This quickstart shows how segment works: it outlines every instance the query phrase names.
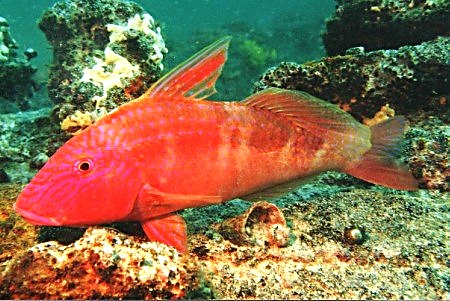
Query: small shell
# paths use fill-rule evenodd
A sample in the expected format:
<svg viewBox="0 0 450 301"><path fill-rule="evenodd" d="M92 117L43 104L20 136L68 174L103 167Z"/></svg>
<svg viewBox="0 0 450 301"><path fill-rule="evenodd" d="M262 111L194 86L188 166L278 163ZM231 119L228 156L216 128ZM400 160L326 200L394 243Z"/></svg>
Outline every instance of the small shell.
<svg viewBox="0 0 450 301"><path fill-rule="evenodd" d="M344 229L343 237L343 241L348 244L355 245L355 244L360 245L364 243L367 239L367 234L366 234L364 229L363 228L353 227L349 227Z"/></svg>
<svg viewBox="0 0 450 301"><path fill-rule="evenodd" d="M280 209L274 205L264 201L256 203L245 212L237 217L226 220L220 226L219 231L223 237L238 245L250 244L251 245L274 245L280 247L288 246L290 230L286 223L284 216Z"/></svg>

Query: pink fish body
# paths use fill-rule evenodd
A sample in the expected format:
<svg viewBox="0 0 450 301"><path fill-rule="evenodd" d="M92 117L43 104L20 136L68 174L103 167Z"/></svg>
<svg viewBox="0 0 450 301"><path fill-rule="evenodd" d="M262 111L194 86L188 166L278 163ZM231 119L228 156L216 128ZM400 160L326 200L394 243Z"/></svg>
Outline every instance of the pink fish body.
<svg viewBox="0 0 450 301"><path fill-rule="evenodd" d="M337 107L303 92L271 88L253 95L241 102L219 102L203 100L214 92L214 84L226 59L229 38L224 38L206 48L159 80L141 97L122 106L70 140L57 151L20 194L15 206L16 211L32 224L77 226L107 223L118 221L140 221L148 237L173 246L182 252L187 251L186 227L183 219L173 212L186 208L216 204L327 170L340 170L370 182L398 189L416 189L416 182L407 169L393 161L389 152L399 143L403 130L404 118L398 117L371 128L361 124Z"/></svg>

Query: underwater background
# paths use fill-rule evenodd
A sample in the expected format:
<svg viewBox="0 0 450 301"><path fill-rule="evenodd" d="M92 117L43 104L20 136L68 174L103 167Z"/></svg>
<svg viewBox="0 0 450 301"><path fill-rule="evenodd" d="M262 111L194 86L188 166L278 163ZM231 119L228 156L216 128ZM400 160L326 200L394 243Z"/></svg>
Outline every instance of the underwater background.
<svg viewBox="0 0 450 301"><path fill-rule="evenodd" d="M449 114L450 78L450 3L442 0L295 1L217 0L156 1L88 0L47 1L1 0L0 8L0 299L173 298L234 299L338 299L449 299L448 235L450 170L448 160L450 137ZM342 173L327 172L307 181L284 197L262 198L270 202L253 202L237 199L225 204L184 210L180 213L188 222L189 254L180 254L171 247L145 241L140 225L131 223L91 227L87 229L32 226L15 213L12 206L24 186L64 142L119 106L139 96L161 76L213 41L227 35L232 37L227 62L218 83L214 100L241 100L255 92L271 87L304 91L338 105L362 123L371 126L397 115L404 115L409 123L398 157L409 166L421 190L410 192L394 190L367 183ZM129 69L139 65L140 75L115 73L107 55L127 59ZM100 79L119 78L119 84L110 86ZM145 26L146 12L155 20ZM117 32L118 36L111 38L110 32ZM108 31L107 24L117 25Z"/></svg>

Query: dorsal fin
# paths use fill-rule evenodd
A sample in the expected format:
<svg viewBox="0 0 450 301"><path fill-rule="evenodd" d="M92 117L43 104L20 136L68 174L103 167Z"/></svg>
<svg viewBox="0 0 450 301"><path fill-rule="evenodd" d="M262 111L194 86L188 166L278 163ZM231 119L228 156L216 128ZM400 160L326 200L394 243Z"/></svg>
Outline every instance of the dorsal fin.
<svg viewBox="0 0 450 301"><path fill-rule="evenodd" d="M368 127L358 122L349 114L340 109L337 105L332 104L311 95L305 92L280 89L278 88L268 88L253 95L244 100L245 105L267 110L290 120L297 126L306 130L313 134L326 140L327 142L340 149L346 149L348 155L359 155L370 149L370 131Z"/></svg>
<svg viewBox="0 0 450 301"><path fill-rule="evenodd" d="M199 99L203 99L215 93L215 83L220 74L227 57L227 53L230 37L225 37L212 44L202 50L175 68L157 81L141 98L146 98L157 99L175 97L185 97Z"/></svg>

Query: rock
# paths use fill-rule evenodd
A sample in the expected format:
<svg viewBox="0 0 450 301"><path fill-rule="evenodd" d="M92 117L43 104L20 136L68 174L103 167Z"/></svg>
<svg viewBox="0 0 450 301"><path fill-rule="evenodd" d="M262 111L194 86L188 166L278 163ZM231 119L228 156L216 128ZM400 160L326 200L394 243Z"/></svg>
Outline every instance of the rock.
<svg viewBox="0 0 450 301"><path fill-rule="evenodd" d="M38 56L37 51L32 48L28 47L24 52L25 57L26 55L27 60L30 60Z"/></svg>
<svg viewBox="0 0 450 301"><path fill-rule="evenodd" d="M450 165L449 161L450 153L449 143L450 139L450 131L449 120L443 119L425 114L418 114L413 121L411 127L406 133L406 144L405 148L406 152L405 156L414 175L419 181L420 187L430 189L438 189L442 191L450 191Z"/></svg>
<svg viewBox="0 0 450 301"><path fill-rule="evenodd" d="M0 183L0 285L1 287L2 280L1 273L6 263L19 253L29 248L35 244L35 240L37 236L36 227L26 222L13 211L13 205L19 193L23 187L23 185L17 184L10 184Z"/></svg>
<svg viewBox="0 0 450 301"><path fill-rule="evenodd" d="M266 71L255 85L255 92L270 87L275 87L305 91L315 96L340 105L345 110L361 121L365 119L370 119L387 104L398 114L415 115L418 110L432 110L438 116L448 116L450 105L448 100L450 93L450 60L448 54L450 39L445 36L416 46L404 46L397 50L383 50L329 57L316 61L303 64L289 63L283 63Z"/></svg>
<svg viewBox="0 0 450 301"><path fill-rule="evenodd" d="M103 299L107 298L134 299L171 299L183 297L188 289L196 286L189 274L194 266L184 257L178 254L176 250L165 245L139 240L106 228L89 228L81 239L67 246L61 245L56 242L47 242L36 245L8 264L1 275L0 298L13 299L28 299L32 298L49 299Z"/></svg>
<svg viewBox="0 0 450 301"><path fill-rule="evenodd" d="M52 121L50 117L50 109L44 108L39 110L5 114L0 114L0 169L3 169L9 176L11 182L20 183L26 183L33 177L36 172L36 168L40 167L48 156L52 155L61 144L61 140L66 138Z"/></svg>
<svg viewBox="0 0 450 301"><path fill-rule="evenodd" d="M33 157L30 163L30 167L37 169L39 169L43 167L48 160L49 158L47 154L43 153L38 153L37 155Z"/></svg>
<svg viewBox="0 0 450 301"><path fill-rule="evenodd" d="M10 181L8 174L2 169L0 169L0 183L6 183Z"/></svg>
<svg viewBox="0 0 450 301"><path fill-rule="evenodd" d="M268 245L236 245L225 239L208 239L203 234L190 237L192 255L204 270L209 271L207 280L220 299L413 299L447 299L446 234L444 230L448 221L446 209L448 198L445 194L430 191L402 192L377 187L362 189L352 187L345 191L327 195L311 196L299 201L302 188L297 193L286 196L282 210L291 230L292 238L287 246L282 248ZM347 229L359 229L363 231L363 239L349 243L344 235ZM222 206L216 206L215 211L222 211ZM316 188L328 186L320 182Z"/></svg>
<svg viewBox="0 0 450 301"><path fill-rule="evenodd" d="M39 24L54 50L54 62L51 67L48 87L50 99L55 103L55 115L60 122L62 129L73 134L92 124L102 116L124 103L141 95L159 76L163 68L162 59L167 50L161 35L160 28L150 15L134 2L115 0L97 0L93 1L72 0L59 2L45 12Z"/></svg>
<svg viewBox="0 0 450 301"><path fill-rule="evenodd" d="M448 299L446 238L448 195L435 191L403 192L366 184L334 171L319 176L293 193L275 201L285 217L290 230L289 244L281 248L271 244L237 245L221 236L217 230L224 216L234 216L252 205L237 199L221 205L190 209L188 215L184 214L188 225L197 222L199 226L189 232L189 255L179 255L173 248L126 235L107 228L90 228L81 239L66 246L53 242L36 244L35 227L26 223L11 211L21 185L0 185L0 299L50 299L123 298L139 299L146 298L196 298L235 299L239 298L274 299ZM347 229L361 229L364 240L348 243L345 233Z"/></svg>
<svg viewBox="0 0 450 301"><path fill-rule="evenodd" d="M326 31L322 37L327 53L331 55L344 54L346 50L353 47L362 46L369 51L380 49L395 49L401 46L418 44L424 41L432 40L440 36L449 36L450 30L448 23L450 16L450 2L443 0L414 0L410 1L390 0L351 0L338 0L338 6L334 14L326 21Z"/></svg>
<svg viewBox="0 0 450 301"><path fill-rule="evenodd" d="M449 190L450 170L448 164L449 152L448 145L450 129L449 121L450 71L450 61L448 55L450 45L448 37L439 39L416 46L406 46L396 50L383 50L366 53L359 52L353 55L337 56L306 64L284 63L267 71L255 85L256 91L269 87L278 87L288 89L302 90L339 105L356 118L368 125L381 122L393 115L406 115L412 126L406 133L407 139L403 146L404 157L420 184L421 188Z"/></svg>

